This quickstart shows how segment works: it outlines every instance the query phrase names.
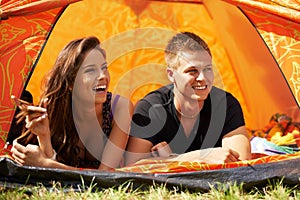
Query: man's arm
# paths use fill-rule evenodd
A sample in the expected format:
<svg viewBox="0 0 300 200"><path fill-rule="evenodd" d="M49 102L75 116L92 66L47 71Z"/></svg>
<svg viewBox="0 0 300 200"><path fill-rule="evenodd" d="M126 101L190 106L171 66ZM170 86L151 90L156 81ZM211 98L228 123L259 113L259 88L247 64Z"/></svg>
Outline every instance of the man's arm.
<svg viewBox="0 0 300 200"><path fill-rule="evenodd" d="M244 126L242 126L230 132L223 137L222 142L222 147L226 148L231 149L239 153L240 156L239 157L240 160L247 160L251 159L251 148L250 141L247 134L246 127Z"/></svg>
<svg viewBox="0 0 300 200"><path fill-rule="evenodd" d="M125 157L125 161L126 165L132 164L142 159L148 158L151 157L151 149L153 146L153 144L149 141L148 140L132 136L130 136L129 139L127 146Z"/></svg>

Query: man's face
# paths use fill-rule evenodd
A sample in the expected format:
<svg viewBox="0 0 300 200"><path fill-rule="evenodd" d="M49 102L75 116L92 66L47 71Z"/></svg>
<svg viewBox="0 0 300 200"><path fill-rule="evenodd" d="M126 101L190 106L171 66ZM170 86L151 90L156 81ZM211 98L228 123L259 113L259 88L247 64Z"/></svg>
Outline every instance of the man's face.
<svg viewBox="0 0 300 200"><path fill-rule="evenodd" d="M204 101L207 97L213 85L214 77L212 66L212 57L205 51L186 51L181 53L179 59L179 65L177 69L173 69L174 91L176 95L182 96L188 99L191 99L199 101Z"/></svg>

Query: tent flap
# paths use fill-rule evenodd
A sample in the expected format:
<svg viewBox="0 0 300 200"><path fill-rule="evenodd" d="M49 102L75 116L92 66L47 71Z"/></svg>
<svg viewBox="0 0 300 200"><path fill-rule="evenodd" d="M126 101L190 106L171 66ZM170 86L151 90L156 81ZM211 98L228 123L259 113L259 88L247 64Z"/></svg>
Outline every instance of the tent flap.
<svg viewBox="0 0 300 200"><path fill-rule="evenodd" d="M9 1L0 1L0 11L1 16L0 21L1 38L0 43L0 77L1 85L0 108L0 153L1 153L7 133L8 133L15 109L10 97L13 94L19 98L34 67L42 49L55 23L68 4L75 2L79 0L35 0L27 1L11 0Z"/></svg>

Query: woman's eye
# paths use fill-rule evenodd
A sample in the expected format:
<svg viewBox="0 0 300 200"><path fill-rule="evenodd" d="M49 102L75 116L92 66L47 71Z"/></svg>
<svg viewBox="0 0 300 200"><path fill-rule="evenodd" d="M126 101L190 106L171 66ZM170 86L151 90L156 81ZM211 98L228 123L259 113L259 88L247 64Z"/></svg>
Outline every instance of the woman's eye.
<svg viewBox="0 0 300 200"><path fill-rule="evenodd" d="M87 69L83 72L87 73L94 72L96 70L92 68L88 68L90 69Z"/></svg>
<svg viewBox="0 0 300 200"><path fill-rule="evenodd" d="M101 70L103 71L107 70L108 66L107 68L107 65L103 65L102 67L101 65Z"/></svg>

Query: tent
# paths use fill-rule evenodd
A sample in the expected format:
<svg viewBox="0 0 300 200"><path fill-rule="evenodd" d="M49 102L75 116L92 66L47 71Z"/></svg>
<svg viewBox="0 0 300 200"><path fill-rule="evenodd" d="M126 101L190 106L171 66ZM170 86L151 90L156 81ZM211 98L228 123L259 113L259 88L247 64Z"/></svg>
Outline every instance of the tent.
<svg viewBox="0 0 300 200"><path fill-rule="evenodd" d="M297 121L300 117L299 110L300 85L299 46L300 17L299 13L300 3L296 0L156 0L101 0L85 0L77 2L73 0L51 0L43 1L33 0L29 1L1 0L1 18L0 25L1 35L0 46L1 56L0 61L1 71L2 91L0 103L0 149L3 148L15 110L9 95L20 96L24 88L28 90L33 94L35 103L39 100L40 83L43 76L52 66L58 53L65 44L75 38L83 36L94 35L98 36L107 52L111 81L110 90L130 98L135 102L148 92L168 83L165 73L165 65L163 55L163 50L169 38L179 31L192 31L202 36L211 47L216 75L215 85L225 89L234 94L240 101L245 114L246 123L248 128L255 129L263 127L274 113L285 113ZM6 158L0 161L6 166L10 162Z"/></svg>

